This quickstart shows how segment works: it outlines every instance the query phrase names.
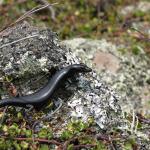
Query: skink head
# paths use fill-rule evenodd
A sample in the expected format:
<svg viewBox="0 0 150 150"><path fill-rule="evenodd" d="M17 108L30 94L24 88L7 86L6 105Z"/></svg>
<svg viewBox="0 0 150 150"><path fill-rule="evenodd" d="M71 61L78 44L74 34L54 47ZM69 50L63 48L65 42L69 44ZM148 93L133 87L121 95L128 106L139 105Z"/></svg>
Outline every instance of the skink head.
<svg viewBox="0 0 150 150"><path fill-rule="evenodd" d="M84 72L82 73L87 72L91 72L92 70L92 69L88 67L84 64L75 64L71 66L71 70L75 72Z"/></svg>

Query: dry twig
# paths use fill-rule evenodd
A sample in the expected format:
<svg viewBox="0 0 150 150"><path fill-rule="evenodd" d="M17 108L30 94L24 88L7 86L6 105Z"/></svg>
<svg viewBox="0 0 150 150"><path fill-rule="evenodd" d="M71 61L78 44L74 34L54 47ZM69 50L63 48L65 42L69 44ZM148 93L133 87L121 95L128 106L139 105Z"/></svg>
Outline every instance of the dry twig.
<svg viewBox="0 0 150 150"><path fill-rule="evenodd" d="M38 138L34 138L34 142L35 141L42 143L53 144L58 146L62 144L61 143L55 140L50 140ZM12 137L1 136L0 139L11 139L21 141L33 141L33 139L32 138L28 138L16 137L12 138Z"/></svg>
<svg viewBox="0 0 150 150"><path fill-rule="evenodd" d="M31 38L39 36L37 35L30 35L32 36L28 36L17 40L6 44L2 45L0 48L1 49L8 46L21 41Z"/></svg>
<svg viewBox="0 0 150 150"><path fill-rule="evenodd" d="M10 25L6 27L1 30L0 29L0 34L1 34L8 28L16 24L16 23L20 23L18 22L22 21L34 13L46 8L50 6L52 6L58 4L58 3L49 4L48 2L48 4L40 6L38 6L32 9L25 13L14 22L10 24Z"/></svg>
<svg viewBox="0 0 150 150"><path fill-rule="evenodd" d="M55 11L53 7L51 6L53 5L50 5L47 7L51 14L52 21L53 19L55 22L56 17L55 16ZM50 3L46 1L48 0L37 0L35 1L39 2L44 5L48 5Z"/></svg>

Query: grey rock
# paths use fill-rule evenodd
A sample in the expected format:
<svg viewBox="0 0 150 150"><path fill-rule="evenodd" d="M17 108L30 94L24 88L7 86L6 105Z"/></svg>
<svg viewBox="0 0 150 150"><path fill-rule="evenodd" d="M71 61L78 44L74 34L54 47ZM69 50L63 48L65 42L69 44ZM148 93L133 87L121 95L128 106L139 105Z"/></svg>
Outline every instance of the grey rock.
<svg viewBox="0 0 150 150"><path fill-rule="evenodd" d="M35 27L30 26L27 22L24 22L24 23L20 25L20 24L6 30L2 33L1 32L0 41L0 78L4 75L10 75L8 76L18 77L23 76L27 73L33 75L31 74L36 74L47 71L52 67L57 65L66 61L65 56L65 49L64 52L57 43L58 43L58 39L55 33L48 29L39 29Z"/></svg>
<svg viewBox="0 0 150 150"><path fill-rule="evenodd" d="M149 12L150 10L150 2L148 1L141 1L134 4L135 5L130 5L123 8L120 9L122 10L119 10L119 14L126 16L137 11L145 12Z"/></svg>
<svg viewBox="0 0 150 150"><path fill-rule="evenodd" d="M14 80L14 83L21 93L22 95L32 93L39 88L43 86L46 82L47 77L42 80L38 81L41 78L47 74L48 74L51 69L58 69L63 67L74 62L76 60L70 60L73 59L66 56L70 53L66 48L60 47L58 38L56 33L53 32L49 29L42 29L35 27L31 26L29 23L25 22L22 23L17 25L13 27L7 29L3 32L0 33L0 80L3 84L5 81L6 77L12 79L10 80ZM2 85L1 89L5 89L5 85Z"/></svg>
<svg viewBox="0 0 150 150"><path fill-rule="evenodd" d="M135 111L141 111L146 114L150 114L150 107L149 103L150 95L150 60L149 58L141 47L137 45L137 49L139 49L139 53L138 55L134 55L130 53L123 54L120 50L121 49L125 49L126 51L126 45L120 44L119 45L109 42L108 43L106 39L96 40L80 38L76 38L71 40L62 41L62 45L66 45L67 47L72 49L72 50L76 55L77 56L81 57L82 61L92 67L92 65L96 69L100 79L104 82L110 87L115 90L120 97L120 106L121 104L123 110L129 112L135 109ZM100 55L102 57L98 57L99 61L100 65L95 66L94 63L93 65L96 55ZM104 63L101 61L104 60Z"/></svg>
<svg viewBox="0 0 150 150"><path fill-rule="evenodd" d="M57 70L65 66L72 64L81 62L79 58L75 56L75 53L71 53L69 49L61 46L57 37L55 33L48 29L41 29L32 26L25 22L8 29L1 33L0 44L0 77L3 81L5 76L13 78L12 82L16 85L17 89L19 89L24 94L32 93L43 86L48 78L46 77L40 81L39 77L49 72L51 73L53 67ZM69 82L65 82L63 88L58 89L58 90L54 96L53 99L61 98L65 103L61 113L59 114L63 120L68 120L68 118L81 119L86 122L90 116L92 117L100 128L104 129L108 129L119 126L123 125L124 128L124 122L122 118L122 112L120 107L118 103L119 98L116 93L113 92L112 89L108 88L106 84L102 82L94 71L90 73L85 75L80 74L70 79L71 85ZM57 116L52 122L57 122ZM31 81L38 79L37 83ZM66 122L61 126L65 126L67 122ZM17 82L19 78L20 82Z"/></svg>

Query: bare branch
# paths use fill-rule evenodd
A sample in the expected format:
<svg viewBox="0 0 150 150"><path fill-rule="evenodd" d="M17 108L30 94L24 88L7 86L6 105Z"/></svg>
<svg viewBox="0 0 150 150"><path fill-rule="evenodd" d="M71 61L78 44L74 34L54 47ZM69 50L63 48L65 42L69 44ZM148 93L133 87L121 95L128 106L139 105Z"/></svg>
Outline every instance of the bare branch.
<svg viewBox="0 0 150 150"><path fill-rule="evenodd" d="M30 35L32 36L28 36L17 40L6 44L2 45L0 48L1 49L8 46L21 41L31 38L39 36L37 35Z"/></svg>
<svg viewBox="0 0 150 150"><path fill-rule="evenodd" d="M57 140L51 140L36 138L34 138L35 141L43 143L53 144L58 146L62 144L61 143L56 141ZM32 138L28 138L16 137L17 138L13 138L14 140L25 141L32 141L33 139ZM13 137L9 138L11 137L1 136L0 139L12 139L12 138Z"/></svg>
<svg viewBox="0 0 150 150"><path fill-rule="evenodd" d="M49 5L48 8L51 14L52 21L53 20L55 20L55 11L53 7L51 6L53 5ZM50 3L45 0L35 0L38 1L42 4L46 5Z"/></svg>

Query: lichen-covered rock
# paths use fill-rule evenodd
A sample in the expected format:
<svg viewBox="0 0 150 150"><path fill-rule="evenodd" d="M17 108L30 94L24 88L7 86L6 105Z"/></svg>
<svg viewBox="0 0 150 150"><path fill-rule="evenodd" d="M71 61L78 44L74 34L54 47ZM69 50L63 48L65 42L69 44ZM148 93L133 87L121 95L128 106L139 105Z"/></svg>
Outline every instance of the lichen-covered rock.
<svg viewBox="0 0 150 150"><path fill-rule="evenodd" d="M122 130L123 125L126 125L122 133L123 137L128 136L128 139L132 139L134 134L135 140L140 149L149 149L149 142L150 144L149 135L149 124L143 123L141 128L138 128L139 122L137 112L142 113L149 116L150 114L150 102L149 104L150 96L150 60L149 58L141 47L137 45L138 54L134 55L128 52L123 54L120 50L124 49L125 50L127 49L126 45L121 44L117 45L107 41L104 39L100 40L96 40L80 38L76 38L71 40L62 41L62 45L66 45L68 48L72 49L76 56L80 56L83 62L96 69L97 75L96 80L93 80L94 86L90 91L93 94L84 93L83 99L80 99L80 92L78 92L71 105L74 109L74 101L75 103L76 113L84 118L86 118L82 112L94 114L94 117L97 123L101 128L106 127L112 129L110 125L115 126L115 121L117 122L116 126L118 127L119 123L113 115L115 111L116 105L119 103L123 111L125 111L128 117L131 115L132 117L132 121L122 125L121 128ZM107 85L116 91L120 97L117 101L115 93L110 91L103 85ZM87 107L83 109L81 104L85 102ZM119 147L115 147L120 150L120 145ZM101 101L97 101L100 97ZM102 84L102 80L105 83L105 84ZM131 134L127 132L126 131L132 132ZM103 90L104 94L101 94ZM100 83L96 81L101 81ZM122 120L119 118L120 122ZM119 109L116 110L119 112ZM88 98L88 100L85 99ZM102 108L105 107L105 109Z"/></svg>
<svg viewBox="0 0 150 150"><path fill-rule="evenodd" d="M63 50L59 47L58 43L58 39L55 33L48 29L39 29L35 27L30 26L27 22L22 23L24 24L20 24L6 30L0 34L0 77L4 76L2 75L12 76L16 78L18 77L25 76L25 74L31 74L31 75L40 73L43 71L47 71L52 68L52 67L57 66L61 63L63 64L66 60L65 56L66 52L65 49Z"/></svg>
<svg viewBox="0 0 150 150"><path fill-rule="evenodd" d="M122 108L126 111L131 111L134 109L138 111L143 111L143 113L150 114L150 107L149 103L150 97L150 60L149 58L141 47L137 45L137 48L139 52L138 55L134 55L130 53L123 54L120 50L121 49L126 49L126 45L121 44L117 45L114 44L110 42L108 42L104 39L100 40L94 40L79 38L76 39L68 40L62 42L63 45L64 43L67 47L72 49L72 50L76 55L77 56L81 56L82 61L86 63L90 66L94 66L93 63L96 63L96 68L99 73L99 75L100 79L104 81L111 87L116 90L117 93L122 97L120 100Z"/></svg>
<svg viewBox="0 0 150 150"><path fill-rule="evenodd" d="M84 120L82 121L87 121L90 115L91 116L96 120L94 121L103 129L107 129L112 126L118 126L119 124L118 125L119 121L121 124L121 110L119 105L118 104L119 96L118 98L115 92L108 88L108 86L101 82L99 77L97 76L95 72L92 72L90 76L84 77L86 76L81 76L78 78L79 82L78 81L77 89L81 89L80 90L76 90L76 92L70 101L68 101L68 104L71 108L71 116L75 117L76 118L81 118ZM117 118L115 117L118 116Z"/></svg>
<svg viewBox="0 0 150 150"><path fill-rule="evenodd" d="M43 78L41 81L38 77L43 75L45 73L49 73L53 74L53 69L58 70L65 66L77 63L80 63L79 59L72 53L66 48L60 47L58 39L55 33L48 29L39 29L28 24L29 23L24 22L8 29L1 33L0 44L0 77L3 83L4 77L5 76L11 77L13 80L9 82L14 84L23 94L31 93L42 87L45 83L45 81L48 77ZM109 127L120 126L123 121L122 119L120 107L118 103L119 97L101 81L97 75L94 71L85 75L79 74L74 77L70 78L68 82L63 83L61 88L57 90L55 94L51 99L62 99L62 101L66 102L60 113L62 121L69 120L70 116L72 118L81 119L86 122L90 116L95 119L93 120L98 124L100 128L104 129L108 129ZM51 123L58 121L58 125L61 120L57 116ZM35 82L29 82L34 80L32 79L39 79L35 81L42 84L35 84ZM0 88L2 89L5 84L2 84ZM66 123L64 121L64 126Z"/></svg>
<svg viewBox="0 0 150 150"><path fill-rule="evenodd" d="M141 1L139 2L138 2L133 5L126 6L125 8L121 8L121 10L119 10L119 14L127 16L128 15L137 11L145 12L149 12L150 10L150 2L146 1Z"/></svg>
<svg viewBox="0 0 150 150"><path fill-rule="evenodd" d="M51 72L50 70L56 70L65 66L69 64L74 63L71 57L70 58L69 50L66 49L59 46L58 38L56 34L49 29L42 29L35 27L31 26L29 23L25 22L22 23L17 25L13 27L7 29L3 32L0 33L0 77L1 83L5 83L5 81L6 77L10 79L10 80L14 80L13 82L21 93L22 94L27 94L33 92L44 85L46 81L46 77L41 80L40 79L49 72ZM1 87L1 92L3 88L4 90L6 85L2 84ZM3 93L5 93L5 89L1 95L3 98Z"/></svg>

